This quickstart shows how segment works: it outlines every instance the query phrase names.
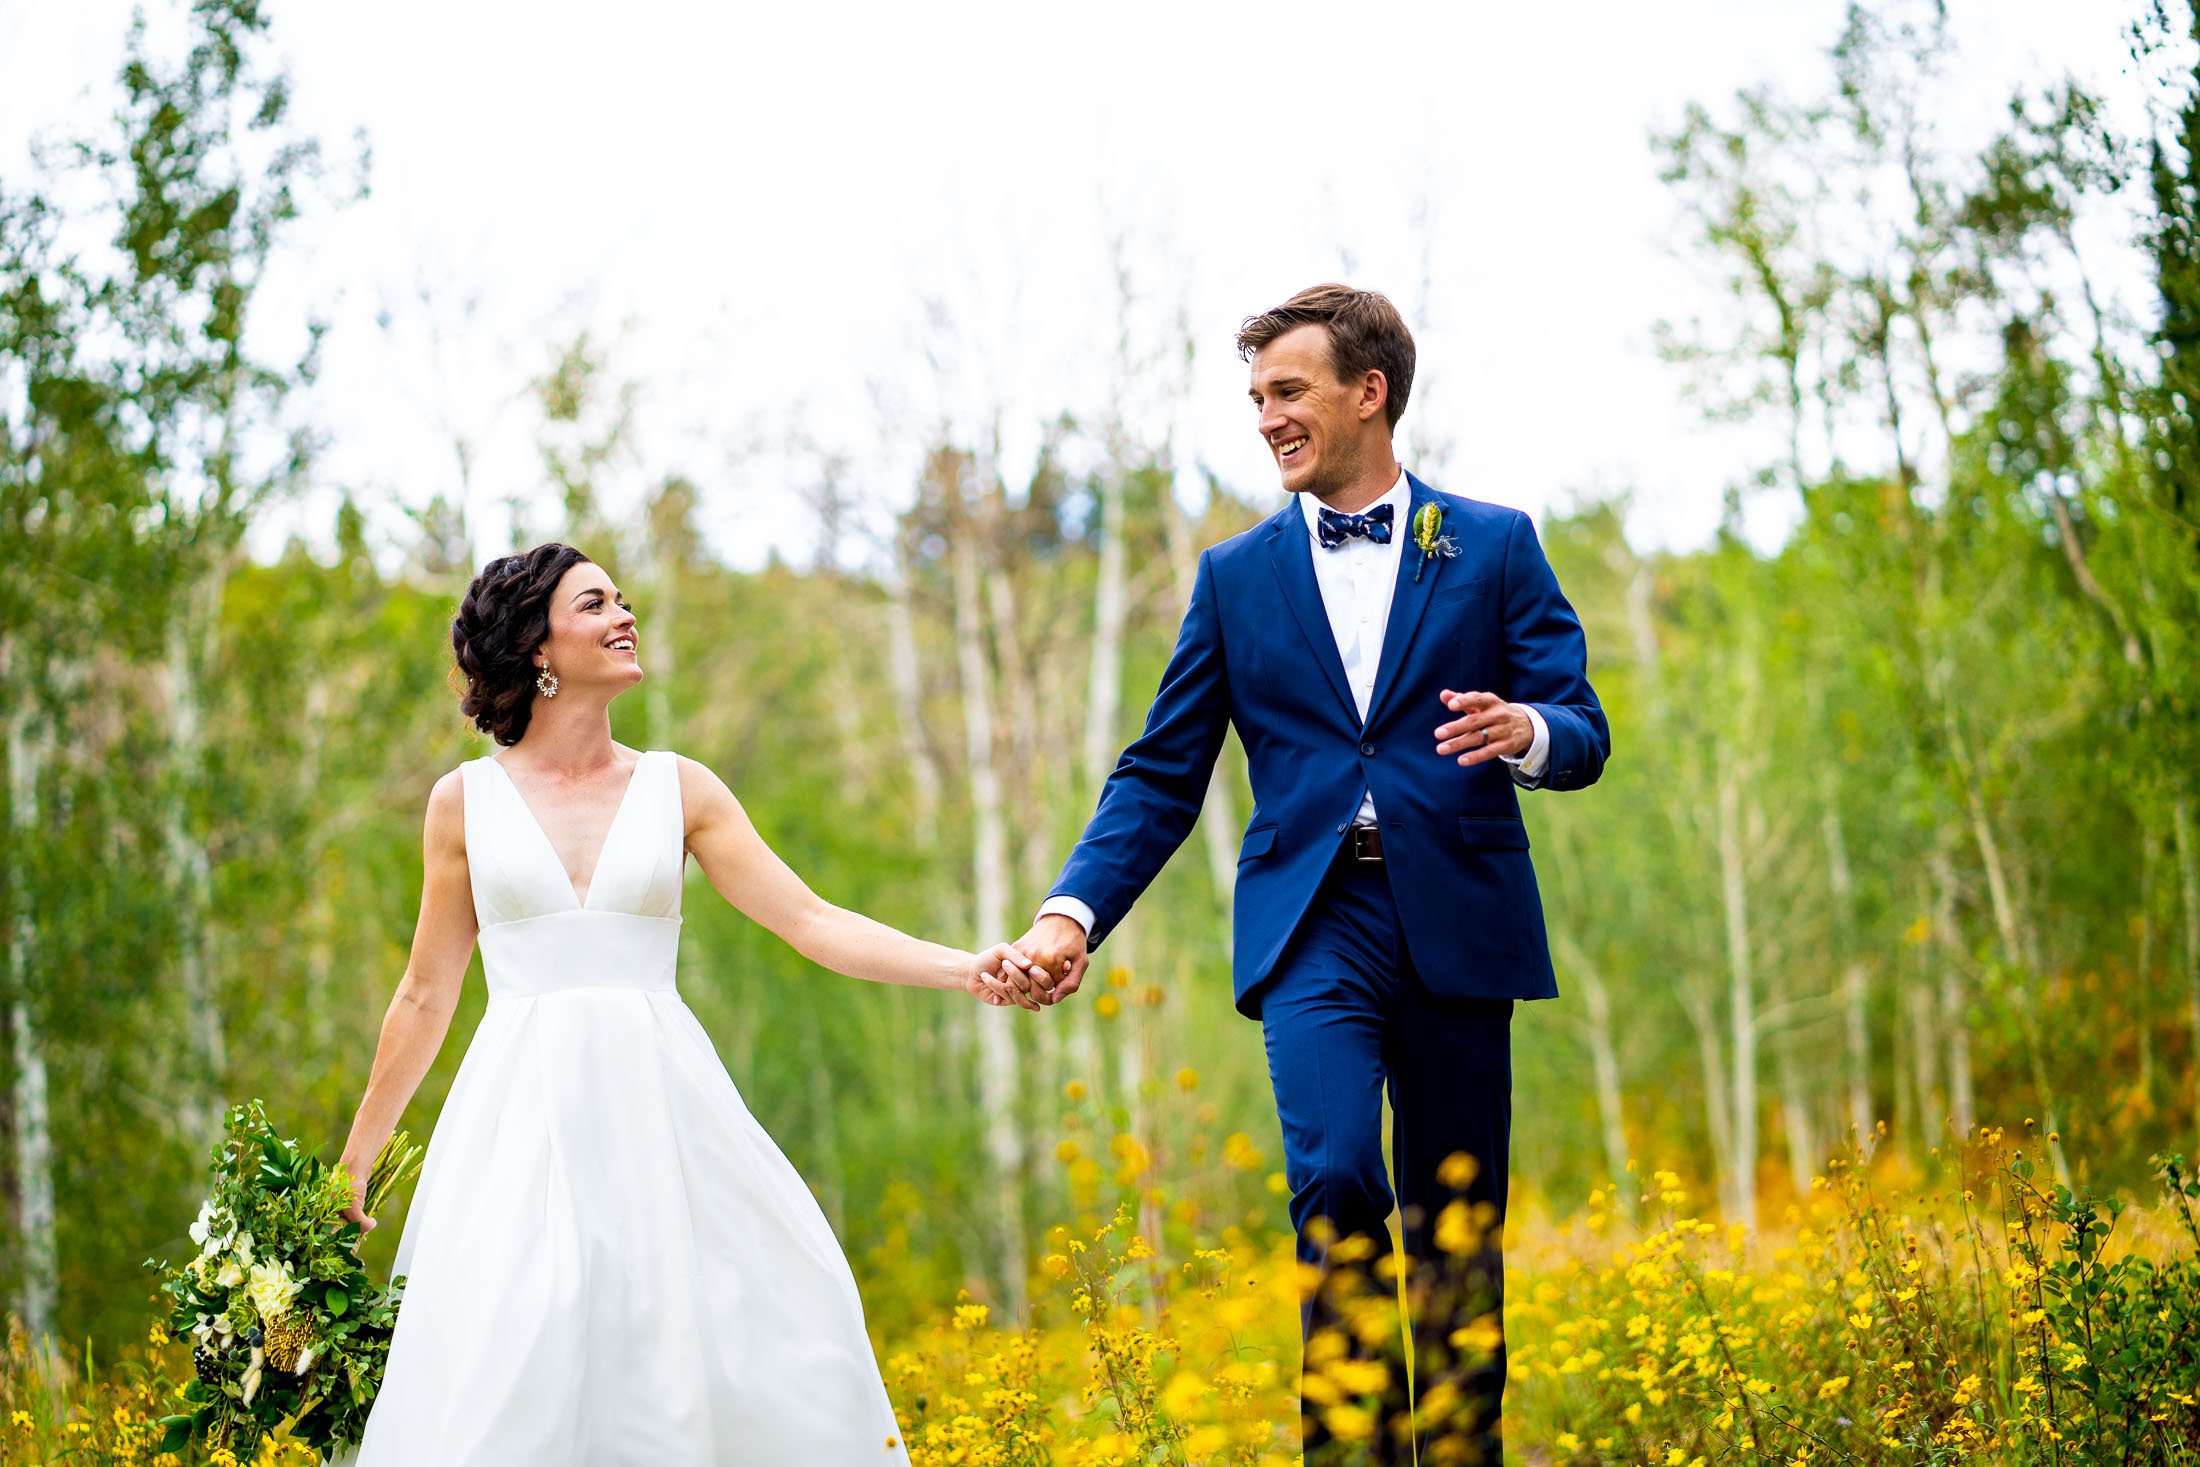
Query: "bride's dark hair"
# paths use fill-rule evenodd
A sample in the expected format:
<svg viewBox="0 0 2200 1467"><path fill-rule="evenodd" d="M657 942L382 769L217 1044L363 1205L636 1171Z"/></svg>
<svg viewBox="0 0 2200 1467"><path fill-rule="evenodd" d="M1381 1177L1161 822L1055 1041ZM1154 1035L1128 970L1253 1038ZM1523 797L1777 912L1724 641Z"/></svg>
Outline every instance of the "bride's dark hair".
<svg viewBox="0 0 2200 1467"><path fill-rule="evenodd" d="M530 723L538 671L531 656L548 637L550 597L570 567L591 561L583 552L561 543L548 543L490 561L471 582L450 629L458 669L465 681L460 710L502 746L518 743Z"/></svg>

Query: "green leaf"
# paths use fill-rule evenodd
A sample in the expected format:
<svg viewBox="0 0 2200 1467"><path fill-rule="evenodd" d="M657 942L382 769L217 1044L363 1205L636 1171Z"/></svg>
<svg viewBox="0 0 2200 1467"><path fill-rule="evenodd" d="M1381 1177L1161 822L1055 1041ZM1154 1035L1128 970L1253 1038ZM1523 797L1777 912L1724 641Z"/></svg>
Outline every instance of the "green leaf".
<svg viewBox="0 0 2200 1467"><path fill-rule="evenodd" d="M350 1301L349 1295L341 1288L331 1287L325 1294L322 1307L331 1317L342 1317L349 1307Z"/></svg>

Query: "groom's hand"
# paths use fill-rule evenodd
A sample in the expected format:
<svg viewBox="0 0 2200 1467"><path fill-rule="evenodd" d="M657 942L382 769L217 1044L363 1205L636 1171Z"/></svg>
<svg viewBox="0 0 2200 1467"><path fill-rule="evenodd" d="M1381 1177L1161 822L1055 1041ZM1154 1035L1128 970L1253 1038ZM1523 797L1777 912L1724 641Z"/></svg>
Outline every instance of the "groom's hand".
<svg viewBox="0 0 2200 1467"><path fill-rule="evenodd" d="M1048 991L1042 995L1042 1002L1053 1003L1074 994L1080 984L1088 963L1086 930L1070 917L1058 912L1040 916L1027 934L1015 944L1016 948L1034 963L1033 982Z"/></svg>
<svg viewBox="0 0 2200 1467"><path fill-rule="evenodd" d="M1436 728L1437 754L1457 757L1458 764L1471 767L1506 755L1518 759L1527 755L1534 741L1534 726L1525 707L1506 702L1487 692L1456 692L1447 689L1439 696L1446 710L1457 716Z"/></svg>

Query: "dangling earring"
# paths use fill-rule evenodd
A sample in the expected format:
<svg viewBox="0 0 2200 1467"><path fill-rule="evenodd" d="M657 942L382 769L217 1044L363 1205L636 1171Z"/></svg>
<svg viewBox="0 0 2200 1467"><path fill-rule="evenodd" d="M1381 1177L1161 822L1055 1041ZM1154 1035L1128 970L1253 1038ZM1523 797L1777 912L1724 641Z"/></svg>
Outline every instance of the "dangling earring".
<svg viewBox="0 0 2200 1467"><path fill-rule="evenodd" d="M539 694L545 698L555 698L559 689L559 679L546 663L540 668L535 684Z"/></svg>

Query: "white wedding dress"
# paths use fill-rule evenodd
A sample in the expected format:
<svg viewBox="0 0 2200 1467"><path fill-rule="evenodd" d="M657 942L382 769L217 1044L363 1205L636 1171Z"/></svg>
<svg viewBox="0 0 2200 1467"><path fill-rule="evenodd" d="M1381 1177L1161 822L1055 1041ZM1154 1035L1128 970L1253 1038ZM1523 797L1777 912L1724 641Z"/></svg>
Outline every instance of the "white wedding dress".
<svg viewBox="0 0 2200 1467"><path fill-rule="evenodd" d="M654 751L640 757L581 903L558 856L500 763L484 758L462 766L465 838L490 1000L437 1121L394 1262L408 1281L383 1383L354 1461L358 1467L848 1467L908 1461L865 1329L854 1278L828 1223L802 1180L749 1111L674 982L685 857L677 755Z"/></svg>

